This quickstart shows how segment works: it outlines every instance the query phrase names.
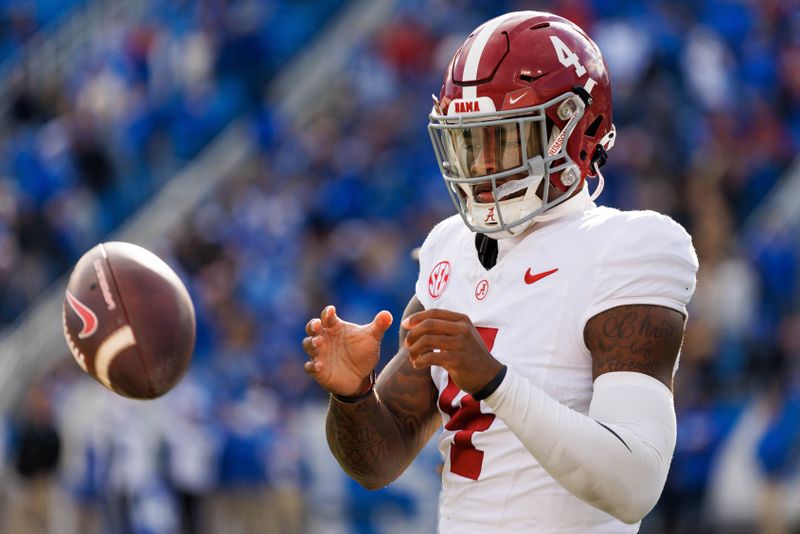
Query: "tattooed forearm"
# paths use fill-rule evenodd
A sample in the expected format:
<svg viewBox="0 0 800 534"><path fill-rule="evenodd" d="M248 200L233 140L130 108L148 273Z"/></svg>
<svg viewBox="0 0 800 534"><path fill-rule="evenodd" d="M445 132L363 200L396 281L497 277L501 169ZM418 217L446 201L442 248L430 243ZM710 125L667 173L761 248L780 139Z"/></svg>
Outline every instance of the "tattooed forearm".
<svg viewBox="0 0 800 534"><path fill-rule="evenodd" d="M401 348L400 352L393 358L379 376L376 388L376 394L357 404L344 404L332 399L329 408L326 426L326 432L330 449L344 470L354 479L368 489L375 489L383 487L399 476L423 447L438 426L438 418L436 414L436 391L428 371L414 370L409 361L407 351ZM405 316L423 308L413 298L406 311Z"/></svg>
<svg viewBox="0 0 800 534"><path fill-rule="evenodd" d="M332 452L344 470L353 478L366 487L373 489L382 487L395 477L391 475L397 470L396 459L401 456L398 450L402 443L398 435L398 429L394 419L374 396L356 405L344 404L331 399L326 427L328 442Z"/></svg>
<svg viewBox="0 0 800 534"><path fill-rule="evenodd" d="M629 371L640 372L656 378L671 388L672 382L672 372L682 341L684 326L684 318L678 311L659 306L639 305L631 305L614 308L601 313L589 320L584 333L586 345L592 353L594 378L605 373L615 371Z"/></svg>
<svg viewBox="0 0 800 534"><path fill-rule="evenodd" d="M367 488L374 489L385 486L404 471L438 426L435 408L435 389L429 375L413 369L404 350L387 365L377 382L377 394L358 404L350 405L331 400L326 427L329 446L342 467L350 476Z"/></svg>

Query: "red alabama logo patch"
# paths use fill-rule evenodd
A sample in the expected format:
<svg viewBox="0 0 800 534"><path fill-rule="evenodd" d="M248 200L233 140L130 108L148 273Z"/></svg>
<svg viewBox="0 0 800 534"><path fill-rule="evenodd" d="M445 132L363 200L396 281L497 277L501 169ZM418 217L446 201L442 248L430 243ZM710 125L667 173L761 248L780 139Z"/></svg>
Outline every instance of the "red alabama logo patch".
<svg viewBox="0 0 800 534"><path fill-rule="evenodd" d="M449 281L451 269L449 261L441 261L432 269L428 282L428 290L431 297L435 299L439 298L445 289Z"/></svg>
<svg viewBox="0 0 800 534"><path fill-rule="evenodd" d="M69 304L72 309L79 317L83 323L83 327L77 336L81 339L89 337L96 332L98 325L98 320L96 315L93 311L80 301L68 290L66 292L66 297Z"/></svg>
<svg viewBox="0 0 800 534"><path fill-rule="evenodd" d="M475 295L476 299L480 301L484 300L488 294L489 284L488 280L483 279L476 285Z"/></svg>

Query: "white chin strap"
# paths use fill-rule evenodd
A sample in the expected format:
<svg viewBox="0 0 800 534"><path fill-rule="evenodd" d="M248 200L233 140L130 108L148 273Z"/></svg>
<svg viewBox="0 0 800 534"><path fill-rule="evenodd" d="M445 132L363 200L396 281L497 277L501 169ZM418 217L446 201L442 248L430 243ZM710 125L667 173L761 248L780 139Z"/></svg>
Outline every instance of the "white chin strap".
<svg viewBox="0 0 800 534"><path fill-rule="evenodd" d="M496 239L514 236L522 232L530 226L535 218L516 225L514 223L541 208L543 204L541 199L536 195L536 191L544 178L544 161L540 155L530 159L528 165L531 172L528 177L509 181L494 189L493 195L497 202L483 203L476 202L474 198L471 185L462 188L467 196L467 210L472 224L477 230L491 232L489 236ZM518 192L526 189L526 194L520 197L506 200L498 200ZM501 231L495 231L500 225L498 210L502 211L504 224L508 229Z"/></svg>
<svg viewBox="0 0 800 534"><path fill-rule="evenodd" d="M594 169L598 177L598 184L595 190L591 195L590 200L593 201L600 195L604 187L604 178L599 167L595 162Z"/></svg>
<svg viewBox="0 0 800 534"><path fill-rule="evenodd" d="M599 144L608 152L614 145L616 141L616 130L615 125L612 124L608 133L601 139ZM598 183L597 187L591 196L590 200L593 201L601 194L604 186L604 178L600 170L600 167L595 160L593 166L598 178Z"/></svg>

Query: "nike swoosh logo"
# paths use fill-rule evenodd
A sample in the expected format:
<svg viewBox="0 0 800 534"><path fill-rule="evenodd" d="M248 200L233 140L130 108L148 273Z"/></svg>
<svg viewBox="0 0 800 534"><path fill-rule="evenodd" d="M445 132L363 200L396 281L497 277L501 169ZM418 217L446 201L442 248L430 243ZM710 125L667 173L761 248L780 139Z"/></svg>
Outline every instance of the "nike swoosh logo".
<svg viewBox="0 0 800 534"><path fill-rule="evenodd" d="M524 93L515 98L516 97L509 97L509 104L512 105L518 102L519 101L529 93L526 93L528 92Z"/></svg>
<svg viewBox="0 0 800 534"><path fill-rule="evenodd" d="M524 280L526 284L532 284L558 271L558 268L549 271L541 272L543 273L533 274L529 267L526 273L525 272Z"/></svg>
<svg viewBox="0 0 800 534"><path fill-rule="evenodd" d="M72 310L76 313L83 323L83 327L78 336L81 340L92 335L96 332L98 325L98 319L95 313L87 306L81 302L67 289L66 294L67 300Z"/></svg>

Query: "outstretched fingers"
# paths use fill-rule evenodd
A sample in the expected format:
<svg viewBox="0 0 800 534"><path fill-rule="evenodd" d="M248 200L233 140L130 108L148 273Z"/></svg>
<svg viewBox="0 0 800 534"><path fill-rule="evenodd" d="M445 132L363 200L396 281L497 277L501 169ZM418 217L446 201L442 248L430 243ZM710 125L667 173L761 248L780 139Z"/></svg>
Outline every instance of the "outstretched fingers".
<svg viewBox="0 0 800 534"><path fill-rule="evenodd" d="M302 342L303 351L311 358L312 362L318 357L318 353L324 342L325 330L336 326L341 321L336 315L335 306L329 305L324 308L319 318L312 318L306 323L305 331L307 335Z"/></svg>
<svg viewBox="0 0 800 534"><path fill-rule="evenodd" d="M380 341L385 333L391 325L393 321L392 315L389 311L383 310L376 315L371 323L367 325L369 332L376 340Z"/></svg>
<svg viewBox="0 0 800 534"><path fill-rule="evenodd" d="M323 366L322 362L312 360L304 363L304 370L309 376L315 377L321 371Z"/></svg>
<svg viewBox="0 0 800 534"><path fill-rule="evenodd" d="M303 339L302 344L303 349L307 354L313 358L316 356L317 349L322 345L322 336L308 336Z"/></svg>
<svg viewBox="0 0 800 534"><path fill-rule="evenodd" d="M313 318L306 323L305 332L310 336L317 334L320 330L322 326L322 321L318 318Z"/></svg>
<svg viewBox="0 0 800 534"><path fill-rule="evenodd" d="M341 321L337 315L335 307L332 305L327 305L323 310L321 314L321 326L327 329L336 327Z"/></svg>

